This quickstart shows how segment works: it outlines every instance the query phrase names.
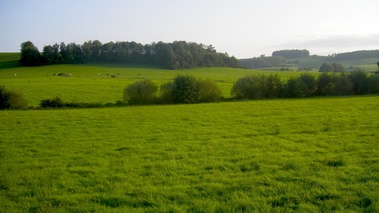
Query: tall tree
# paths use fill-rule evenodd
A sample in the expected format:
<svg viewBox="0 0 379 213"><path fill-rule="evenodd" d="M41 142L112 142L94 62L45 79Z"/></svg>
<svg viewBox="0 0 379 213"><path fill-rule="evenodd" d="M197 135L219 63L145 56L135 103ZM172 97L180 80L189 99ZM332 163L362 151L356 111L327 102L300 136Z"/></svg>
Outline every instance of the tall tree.
<svg viewBox="0 0 379 213"><path fill-rule="evenodd" d="M38 48L30 41L26 41L21 44L21 56L20 63L25 66L35 66L40 65L41 57Z"/></svg>

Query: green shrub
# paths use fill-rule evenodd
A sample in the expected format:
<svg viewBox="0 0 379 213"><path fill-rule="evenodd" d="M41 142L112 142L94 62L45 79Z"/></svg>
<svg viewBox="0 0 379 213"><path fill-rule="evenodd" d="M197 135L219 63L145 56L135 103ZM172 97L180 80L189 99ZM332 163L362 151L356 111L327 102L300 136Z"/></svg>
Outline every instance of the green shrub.
<svg viewBox="0 0 379 213"><path fill-rule="evenodd" d="M159 99L160 103L165 104L170 104L174 103L174 97L172 93L173 89L173 82L166 82L160 86L160 95Z"/></svg>
<svg viewBox="0 0 379 213"><path fill-rule="evenodd" d="M60 108L65 106L65 104L62 100L61 98L57 97L56 97L52 99L46 99L41 101L40 106L44 108Z"/></svg>
<svg viewBox="0 0 379 213"><path fill-rule="evenodd" d="M216 83L211 81L207 79L208 80L198 80L199 82L199 102L215 102L220 100L221 98L222 92L221 90Z"/></svg>
<svg viewBox="0 0 379 213"><path fill-rule="evenodd" d="M308 73L304 73L298 78L307 86L303 89L305 89L305 96L309 97L314 95L315 92L317 87L317 81L314 75Z"/></svg>
<svg viewBox="0 0 379 213"><path fill-rule="evenodd" d="M178 75L174 78L172 88L172 92L174 103L195 103L199 102L200 83L199 82L195 77L188 75Z"/></svg>
<svg viewBox="0 0 379 213"><path fill-rule="evenodd" d="M369 93L374 94L378 94L379 92L379 75L371 75L368 79L368 85Z"/></svg>
<svg viewBox="0 0 379 213"><path fill-rule="evenodd" d="M262 76L248 76L238 79L236 83L233 86L231 92L232 96L235 96L236 98L243 99L260 99L264 98L264 93L265 76L261 75Z"/></svg>
<svg viewBox="0 0 379 213"><path fill-rule="evenodd" d="M328 73L321 73L323 74L319 75L317 82L317 87L316 94L318 95L325 96L330 95L333 93L334 83L334 75L332 75Z"/></svg>
<svg viewBox="0 0 379 213"><path fill-rule="evenodd" d="M368 80L368 76L366 72L362 70L358 70L350 73L349 78L350 78L352 83L353 83L353 93L358 95L362 94L366 94L369 93Z"/></svg>
<svg viewBox="0 0 379 213"><path fill-rule="evenodd" d="M17 109L26 108L27 106L27 102L24 98L22 94L14 91L10 91L6 90L6 88L2 86L0 86L0 109Z"/></svg>
<svg viewBox="0 0 379 213"><path fill-rule="evenodd" d="M299 78L292 77L287 80L287 82L283 85L282 90L282 97L289 98L297 98L306 97L307 95L308 88L306 84Z"/></svg>
<svg viewBox="0 0 379 213"><path fill-rule="evenodd" d="M342 96L343 95L348 95L352 94L353 88L353 84L347 74L343 73L342 73L339 75L334 77L334 85L332 93L332 95Z"/></svg>
<svg viewBox="0 0 379 213"><path fill-rule="evenodd" d="M157 95L158 87L150 80L141 80L143 81L138 81L126 87L124 91L124 101L128 102L130 104L140 105L144 105L156 103L157 99Z"/></svg>
<svg viewBox="0 0 379 213"><path fill-rule="evenodd" d="M273 75L271 74L268 76L263 77L264 85L263 91L265 99L266 98L274 98L279 97L279 91L282 86L282 83L280 78L278 74Z"/></svg>

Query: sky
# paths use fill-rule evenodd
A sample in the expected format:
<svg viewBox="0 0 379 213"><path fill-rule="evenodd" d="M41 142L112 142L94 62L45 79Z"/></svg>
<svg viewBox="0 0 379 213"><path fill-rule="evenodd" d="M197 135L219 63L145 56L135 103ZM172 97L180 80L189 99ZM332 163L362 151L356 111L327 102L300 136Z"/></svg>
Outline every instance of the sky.
<svg viewBox="0 0 379 213"><path fill-rule="evenodd" d="M373 0L224 0L70 0L0 0L0 52L19 52L21 43L27 41L31 41L42 51L44 46L62 42L82 44L86 41L93 40L98 40L104 43L122 41L133 41L144 44L161 41L170 42L181 40L211 45L219 52L226 52L230 55L240 59L258 57L263 54L270 56L274 50L291 49L308 49L311 54L323 55L360 50L370 50L379 49L379 0Z"/></svg>

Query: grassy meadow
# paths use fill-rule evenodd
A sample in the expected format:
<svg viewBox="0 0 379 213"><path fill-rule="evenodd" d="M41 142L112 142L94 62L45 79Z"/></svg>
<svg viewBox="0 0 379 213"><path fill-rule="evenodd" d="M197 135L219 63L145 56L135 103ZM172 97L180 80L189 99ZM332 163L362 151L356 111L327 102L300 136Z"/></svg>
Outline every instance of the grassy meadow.
<svg viewBox="0 0 379 213"><path fill-rule="evenodd" d="M177 74L187 74L192 75L198 78L209 79L216 82L222 90L225 98L230 97L230 91L233 85L238 79L247 75L258 74L272 74L279 73L283 79L293 76L300 75L300 72L255 71L253 70L226 68L202 68L186 70L168 70L144 66L122 65L110 64L108 65L58 65L34 67L22 67L6 68L0 69L0 85L5 86L7 89L22 92L30 106L39 106L41 100L58 96L65 101L70 102L103 103L114 103L119 100L123 100L123 91L126 86L138 80L147 79L154 80L158 85L172 80ZM58 73L72 73L71 77L53 76ZM111 77L113 74L115 78Z"/></svg>
<svg viewBox="0 0 379 213"><path fill-rule="evenodd" d="M378 148L379 96L360 97L351 97L274 100L183 105L80 109L0 111L0 211L5 212L293 212L379 212L379 152Z"/></svg>
<svg viewBox="0 0 379 213"><path fill-rule="evenodd" d="M307 98L183 105L174 105L80 109L68 109L10 110L0 111L0 212L379 212L379 200L379 95L368 96ZM165 70L154 67L110 64L64 65L33 67L21 67L16 64L17 54L0 54L0 84L10 90L21 91L32 107L38 107L41 100L58 96L67 102L112 103L122 99L123 89L129 84L142 79L150 79L159 84L169 81L178 74L189 74L202 79L210 79L218 83L225 98L230 97L230 89L239 78L254 74L279 74L284 79L302 74L299 72L283 72L222 68L203 68L187 70ZM71 73L73 77L59 77L52 74Z"/></svg>

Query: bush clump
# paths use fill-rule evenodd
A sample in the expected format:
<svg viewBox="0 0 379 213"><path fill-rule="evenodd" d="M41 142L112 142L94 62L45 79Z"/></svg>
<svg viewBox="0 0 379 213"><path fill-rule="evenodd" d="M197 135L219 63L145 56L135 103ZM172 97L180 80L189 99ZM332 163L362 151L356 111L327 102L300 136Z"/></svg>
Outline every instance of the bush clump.
<svg viewBox="0 0 379 213"><path fill-rule="evenodd" d="M209 80L196 79L195 77L188 75L177 75L172 82L168 82L161 85L160 90L160 101L165 104L176 103L180 104L183 103L189 103L212 102L219 101L221 98L222 92L216 83Z"/></svg>
<svg viewBox="0 0 379 213"><path fill-rule="evenodd" d="M125 101L130 104L135 105L144 105L153 104L157 102L157 94L158 88L154 83L153 81L149 80L141 80L143 81L138 81L126 87L124 91L124 101Z"/></svg>
<svg viewBox="0 0 379 213"><path fill-rule="evenodd" d="M254 99L273 98L278 97L282 82L277 74L275 75L271 75L267 76L263 75L255 76L247 76L239 79L234 85L231 90L231 94L237 98L242 99Z"/></svg>
<svg viewBox="0 0 379 213"><path fill-rule="evenodd" d="M21 93L13 91L8 91L4 86L0 86L0 109L19 109L26 108L27 106L27 101L26 101Z"/></svg>
<svg viewBox="0 0 379 213"><path fill-rule="evenodd" d="M65 104L61 98L57 97L54 97L56 98L42 100L40 104L41 107L46 108L61 108L65 106Z"/></svg>

